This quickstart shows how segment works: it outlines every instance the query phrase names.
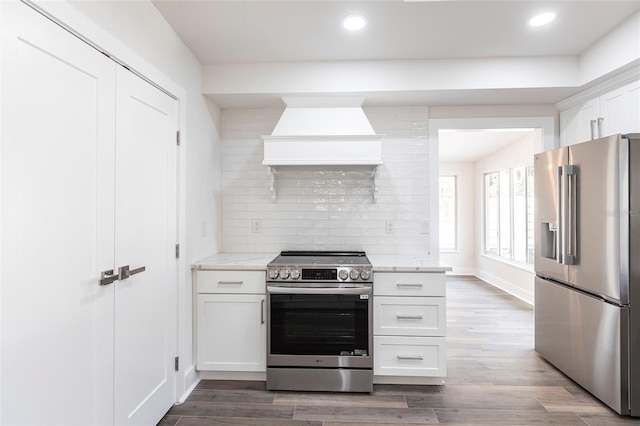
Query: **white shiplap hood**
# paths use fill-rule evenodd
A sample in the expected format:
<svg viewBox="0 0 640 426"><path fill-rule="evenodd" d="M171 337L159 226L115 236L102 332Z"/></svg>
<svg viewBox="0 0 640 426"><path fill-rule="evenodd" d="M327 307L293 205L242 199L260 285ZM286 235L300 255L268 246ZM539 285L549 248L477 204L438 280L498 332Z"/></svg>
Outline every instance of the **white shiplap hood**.
<svg viewBox="0 0 640 426"><path fill-rule="evenodd" d="M382 165L381 144L384 135L376 135L361 106L365 98L358 97L286 97L282 99L287 106L271 135L262 136L264 143L264 157L263 164L268 166L333 165Z"/></svg>

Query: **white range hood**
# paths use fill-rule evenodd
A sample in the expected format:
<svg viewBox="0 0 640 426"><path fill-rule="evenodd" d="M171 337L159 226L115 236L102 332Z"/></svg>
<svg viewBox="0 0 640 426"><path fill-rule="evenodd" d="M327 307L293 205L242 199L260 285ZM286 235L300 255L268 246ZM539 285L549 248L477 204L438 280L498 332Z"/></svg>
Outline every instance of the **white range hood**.
<svg viewBox="0 0 640 426"><path fill-rule="evenodd" d="M306 165L323 166L369 165L374 166L382 164L382 140L385 135L376 135L361 106L365 98L359 97L286 97L282 99L287 106L271 135L262 136L264 143L264 156L263 165L272 166L302 166Z"/></svg>

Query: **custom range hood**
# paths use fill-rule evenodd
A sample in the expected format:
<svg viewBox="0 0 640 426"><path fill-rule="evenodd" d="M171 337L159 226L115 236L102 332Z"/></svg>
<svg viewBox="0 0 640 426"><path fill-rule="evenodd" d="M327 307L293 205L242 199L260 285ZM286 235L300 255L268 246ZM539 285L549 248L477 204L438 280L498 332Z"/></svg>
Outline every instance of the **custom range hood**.
<svg viewBox="0 0 640 426"><path fill-rule="evenodd" d="M360 97L282 97L287 106L271 135L262 136L264 143L264 156L263 165L270 166L338 166L361 165L375 166L383 164L381 150L383 135L376 135L361 107L364 99Z"/></svg>

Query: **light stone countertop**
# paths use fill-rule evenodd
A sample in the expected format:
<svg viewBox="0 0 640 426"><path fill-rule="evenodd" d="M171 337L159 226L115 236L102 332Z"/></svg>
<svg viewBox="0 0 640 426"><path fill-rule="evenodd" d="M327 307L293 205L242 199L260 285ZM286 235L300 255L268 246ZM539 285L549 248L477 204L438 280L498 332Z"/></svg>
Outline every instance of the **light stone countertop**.
<svg viewBox="0 0 640 426"><path fill-rule="evenodd" d="M426 255L396 255L366 254L373 266L373 272L384 272L442 272L451 271L452 267L444 262L432 258Z"/></svg>
<svg viewBox="0 0 640 426"><path fill-rule="evenodd" d="M435 260L425 255L390 255L370 254L366 255L373 265L373 271L384 272L444 272L453 270L450 266L444 262ZM278 254L251 253L220 253L205 258L193 264L191 269L198 270L266 270L267 264L273 260Z"/></svg>
<svg viewBox="0 0 640 426"><path fill-rule="evenodd" d="M220 253L205 258L191 265L193 270L256 270L265 271L268 263L272 261L278 254L252 253Z"/></svg>

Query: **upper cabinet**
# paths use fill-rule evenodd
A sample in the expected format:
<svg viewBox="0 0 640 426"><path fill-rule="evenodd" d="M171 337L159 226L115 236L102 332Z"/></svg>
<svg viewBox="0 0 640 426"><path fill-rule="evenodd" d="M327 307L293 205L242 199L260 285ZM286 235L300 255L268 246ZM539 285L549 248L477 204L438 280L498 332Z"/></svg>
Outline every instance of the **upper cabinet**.
<svg viewBox="0 0 640 426"><path fill-rule="evenodd" d="M618 133L631 133L640 132L640 80L636 80L600 95L574 105L560 111L561 145L566 146Z"/></svg>

